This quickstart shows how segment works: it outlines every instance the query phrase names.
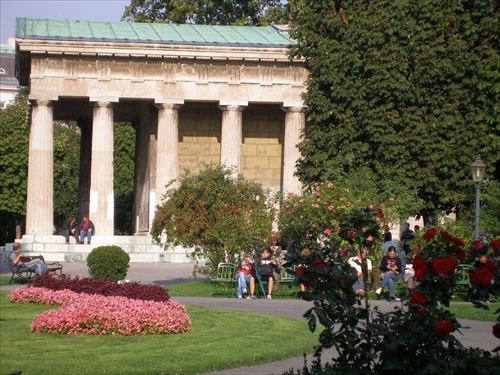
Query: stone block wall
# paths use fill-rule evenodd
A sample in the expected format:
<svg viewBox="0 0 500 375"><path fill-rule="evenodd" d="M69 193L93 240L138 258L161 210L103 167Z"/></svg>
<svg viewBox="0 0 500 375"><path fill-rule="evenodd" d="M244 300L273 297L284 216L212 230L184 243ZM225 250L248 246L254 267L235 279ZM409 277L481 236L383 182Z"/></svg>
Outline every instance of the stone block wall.
<svg viewBox="0 0 500 375"><path fill-rule="evenodd" d="M242 173L245 178L251 180L261 183L266 188L278 192L281 188L282 181L283 149L285 114L278 106L254 105L250 105L243 113L243 133L242 156Z"/></svg>
<svg viewBox="0 0 500 375"><path fill-rule="evenodd" d="M276 191L281 189L282 179L283 149L285 114L277 105L249 105L243 112L243 121L242 130L243 134L242 147L242 174L247 179L259 182L266 188ZM184 169L188 169L193 173L198 173L202 168L202 163L220 163L220 140L222 116L222 111L214 104L186 104L179 111L179 151L178 162L179 172L182 176Z"/></svg>

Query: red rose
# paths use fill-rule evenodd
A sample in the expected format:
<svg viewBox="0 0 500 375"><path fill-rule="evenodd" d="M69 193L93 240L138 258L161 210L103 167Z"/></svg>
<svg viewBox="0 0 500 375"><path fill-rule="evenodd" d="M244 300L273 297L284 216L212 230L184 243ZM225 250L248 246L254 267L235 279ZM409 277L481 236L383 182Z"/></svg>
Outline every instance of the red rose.
<svg viewBox="0 0 500 375"><path fill-rule="evenodd" d="M292 214L291 211L287 211L286 213L287 215L291 215Z"/></svg>
<svg viewBox="0 0 500 375"><path fill-rule="evenodd" d="M453 333L453 327L450 321L448 320L440 321L436 322L435 327L435 331L437 336L443 339L447 337L452 331Z"/></svg>
<svg viewBox="0 0 500 375"><path fill-rule="evenodd" d="M491 242L490 240L490 245L496 255L499 255L500 253L500 240L492 240Z"/></svg>
<svg viewBox="0 0 500 375"><path fill-rule="evenodd" d="M373 211L376 213L377 217L382 218L384 217L384 215L381 209L377 209Z"/></svg>
<svg viewBox="0 0 500 375"><path fill-rule="evenodd" d="M454 273L457 267L457 263L455 259L451 257L446 257L448 258L434 258L432 263L432 267L433 271L437 274L450 274Z"/></svg>
<svg viewBox="0 0 500 375"><path fill-rule="evenodd" d="M478 269L472 274L470 278L470 282L473 287L480 286L484 287L488 286L491 282L492 278L492 273L486 268L481 268L479 269Z"/></svg>
<svg viewBox="0 0 500 375"><path fill-rule="evenodd" d="M298 278L303 275L303 267L305 266L298 266L296 270L295 277ZM311 284L307 281L304 280L300 282L306 289L309 288L311 288Z"/></svg>
<svg viewBox="0 0 500 375"><path fill-rule="evenodd" d="M423 305L427 302L426 298L421 294L417 292L415 292L411 294L410 298L410 302L414 304Z"/></svg>
<svg viewBox="0 0 500 375"><path fill-rule="evenodd" d="M464 246L464 242L461 239L457 238L452 238L451 242L452 241L455 244L459 246Z"/></svg>
<svg viewBox="0 0 500 375"><path fill-rule="evenodd" d="M445 239L447 242L451 242L453 238L449 233L443 230L441 231L440 232L441 237Z"/></svg>
<svg viewBox="0 0 500 375"><path fill-rule="evenodd" d="M455 254L460 263L464 262L466 258L466 254L465 251L460 248L457 248Z"/></svg>
<svg viewBox="0 0 500 375"><path fill-rule="evenodd" d="M488 260L487 260L485 264L486 268L492 273L495 274L498 268L494 263Z"/></svg>
<svg viewBox="0 0 500 375"><path fill-rule="evenodd" d="M429 228L425 233L422 238L426 240L430 240L431 239L436 235L437 231L435 228Z"/></svg>
<svg viewBox="0 0 500 375"><path fill-rule="evenodd" d="M496 323L493 327L493 335L498 338L500 338L500 323Z"/></svg>
<svg viewBox="0 0 500 375"><path fill-rule="evenodd" d="M350 232L349 234L349 238L354 239L356 239L357 236L356 235L354 232Z"/></svg>
<svg viewBox="0 0 500 375"><path fill-rule="evenodd" d="M475 256L477 252L485 252L485 244L481 241L475 241L471 244L470 249L470 253L474 256Z"/></svg>
<svg viewBox="0 0 500 375"><path fill-rule="evenodd" d="M414 277L417 281L418 280L424 275L429 272L429 270L427 264L424 259L418 256L416 256L413 260L413 268L415 273Z"/></svg>

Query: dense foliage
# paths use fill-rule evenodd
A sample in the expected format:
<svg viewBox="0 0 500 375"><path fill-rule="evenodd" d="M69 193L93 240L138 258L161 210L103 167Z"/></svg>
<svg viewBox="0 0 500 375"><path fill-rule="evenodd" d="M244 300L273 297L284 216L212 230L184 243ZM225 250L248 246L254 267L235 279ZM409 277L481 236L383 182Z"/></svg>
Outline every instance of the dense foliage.
<svg viewBox="0 0 500 375"><path fill-rule="evenodd" d="M361 167L367 167L383 180L399 185L416 188L419 196L425 203L420 211L427 223L431 222L436 210L451 211L463 197L461 191L472 188L469 166L479 153L489 166L488 176L493 176L500 156L499 120L500 71L499 66L500 2L492 0L417 1L315 0L290 0L292 36L298 42L291 50L291 58L305 58L305 67L309 71L308 90L304 97L308 108L306 140L299 146L304 157L298 164L298 176L306 184L325 179L332 181Z"/></svg>
<svg viewBox="0 0 500 375"><path fill-rule="evenodd" d="M268 25L274 23L283 24L288 22L288 9L286 1L277 0L166 0L133 0L126 8L121 20L137 22L165 22L181 24L226 25Z"/></svg>
<svg viewBox="0 0 500 375"><path fill-rule="evenodd" d="M81 278L77 276L73 278L68 274L56 275L45 274L37 277L32 284L33 287L45 288L53 290L70 290L77 293L97 294L105 296L120 296L132 299L137 299L155 301L168 301L170 298L166 289L158 285L148 284L141 284L137 282L131 282L117 283L116 281L106 280L91 277L89 278Z"/></svg>
<svg viewBox="0 0 500 375"><path fill-rule="evenodd" d="M89 269L89 273L91 277L107 280L121 280L125 279L129 266L130 257L124 250L117 246L100 246L93 249L87 257L87 264Z"/></svg>
<svg viewBox="0 0 500 375"><path fill-rule="evenodd" d="M26 213L27 175L29 135L29 128L26 123L26 116L27 100L22 100L15 104L11 105L4 109L0 110L0 229L0 243L11 241L21 235L24 228L24 221Z"/></svg>
<svg viewBox="0 0 500 375"><path fill-rule="evenodd" d="M54 127L53 157L54 167L54 192L58 192L54 196L54 224L60 229L69 216L78 217L78 201L79 181L80 159L80 130L75 123L55 122Z"/></svg>
<svg viewBox="0 0 500 375"><path fill-rule="evenodd" d="M134 194L135 142L135 129L128 123L114 123L114 155L113 155L115 207L115 235L133 235L133 216Z"/></svg>
<svg viewBox="0 0 500 375"><path fill-rule="evenodd" d="M157 208L151 231L152 236L166 248L178 245L195 248L192 255L195 259L203 258L206 262L206 268L199 268L203 273L210 274L216 271L219 262L229 262L236 263L243 252L268 245L272 230L273 210L266 193L260 184L246 180L240 175L235 177L232 170L224 166L210 164L206 166L200 173L192 175L188 170L176 185L171 182L161 204Z"/></svg>
<svg viewBox="0 0 500 375"><path fill-rule="evenodd" d="M396 189L388 185L382 192L370 176L370 171L362 171L346 178L335 181L328 181L312 184L311 189L304 191L302 195L290 194L283 199L278 218L279 235L281 243L286 247L291 243L299 247L307 247L314 246L318 238L329 239L339 241L340 224L345 220L345 216L351 214L353 209L369 206L379 208L383 214L379 218L380 225L391 227L407 217L420 205L420 201L411 190ZM373 234L374 241L381 241L380 234Z"/></svg>

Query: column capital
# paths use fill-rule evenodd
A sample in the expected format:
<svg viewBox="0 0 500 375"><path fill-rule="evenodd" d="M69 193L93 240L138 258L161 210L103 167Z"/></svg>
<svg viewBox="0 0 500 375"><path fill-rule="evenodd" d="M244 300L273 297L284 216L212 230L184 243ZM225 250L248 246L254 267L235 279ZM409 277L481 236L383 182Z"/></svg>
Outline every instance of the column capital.
<svg viewBox="0 0 500 375"><path fill-rule="evenodd" d="M114 108L112 107L116 104L115 103L107 101L95 101L93 107L96 108Z"/></svg>
<svg viewBox="0 0 500 375"><path fill-rule="evenodd" d="M52 100L44 99L30 99L29 101L31 105L38 106L51 106L53 105L53 101Z"/></svg>
<svg viewBox="0 0 500 375"><path fill-rule="evenodd" d="M164 109L168 110L168 109L172 110L176 110L180 109L183 105L183 103L155 103L154 105L158 110Z"/></svg>
<svg viewBox="0 0 500 375"><path fill-rule="evenodd" d="M282 105L281 108L285 113L305 113L307 109L308 108L302 105Z"/></svg>
<svg viewBox="0 0 500 375"><path fill-rule="evenodd" d="M223 111L227 111L242 112L246 109L246 106L240 105L232 104L230 105L218 105L219 109Z"/></svg>

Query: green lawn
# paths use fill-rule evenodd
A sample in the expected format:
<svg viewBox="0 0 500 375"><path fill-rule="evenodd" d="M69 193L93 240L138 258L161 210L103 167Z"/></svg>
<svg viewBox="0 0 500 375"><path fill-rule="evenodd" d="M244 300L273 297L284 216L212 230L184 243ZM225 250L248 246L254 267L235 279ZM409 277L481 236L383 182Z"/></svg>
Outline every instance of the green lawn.
<svg viewBox="0 0 500 375"><path fill-rule="evenodd" d="M23 375L38 374L192 374L253 365L298 356L305 352L312 352L318 336L310 333L305 322L283 317L231 311L214 310L191 306L185 306L192 321L192 331L186 334L136 337L114 337L74 336L47 334L32 334L28 328L34 316L46 310L56 308L42 305L26 305L10 303L6 296L8 292L0 292L0 339L1 374L22 370Z"/></svg>

